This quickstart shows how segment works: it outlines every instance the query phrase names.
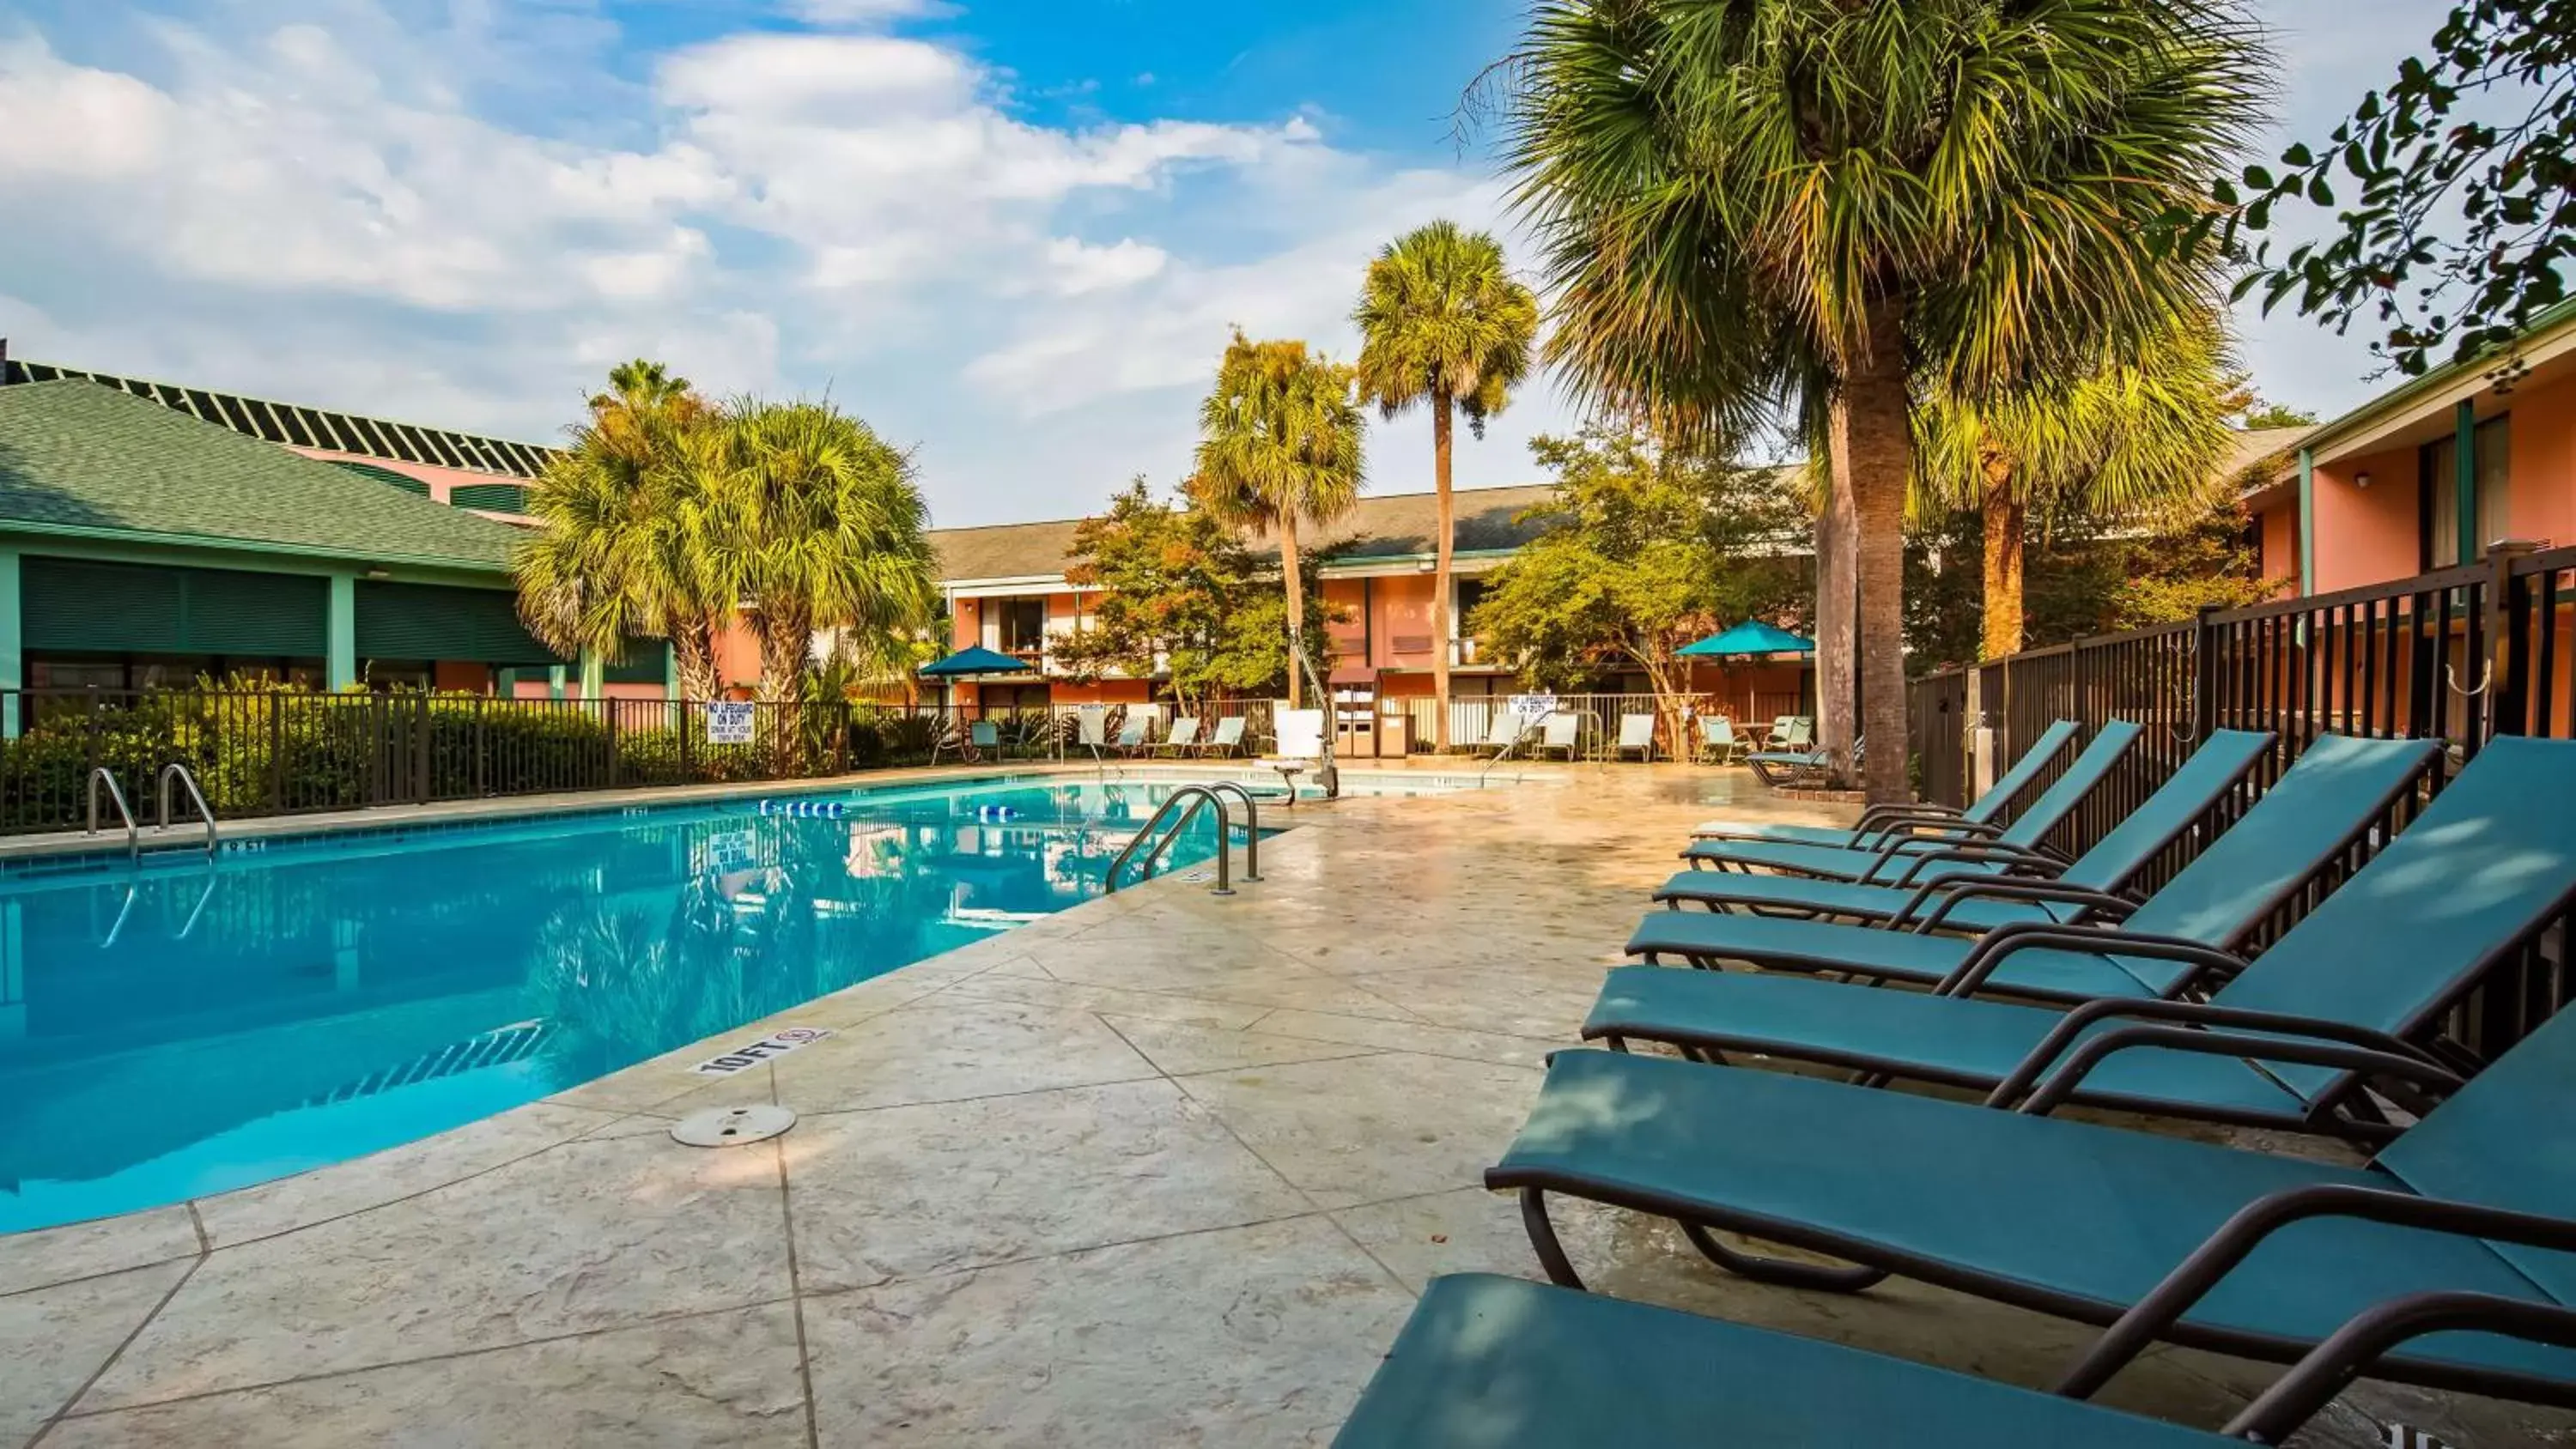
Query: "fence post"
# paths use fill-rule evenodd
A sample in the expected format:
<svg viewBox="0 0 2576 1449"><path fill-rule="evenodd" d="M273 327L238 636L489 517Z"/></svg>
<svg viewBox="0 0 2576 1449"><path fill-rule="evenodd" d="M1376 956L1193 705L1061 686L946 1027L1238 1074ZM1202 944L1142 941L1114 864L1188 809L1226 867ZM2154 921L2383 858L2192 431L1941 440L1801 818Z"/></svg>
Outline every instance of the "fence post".
<svg viewBox="0 0 2576 1449"><path fill-rule="evenodd" d="M268 720L269 746L269 793L272 813L285 813L286 736L285 716L290 700L298 697L272 691L262 697Z"/></svg>
<svg viewBox="0 0 2576 1449"><path fill-rule="evenodd" d="M2207 741L2218 728L2217 713L2218 676L2220 665L2216 628L2212 622L2217 605L2205 605L2196 612L2193 622L2193 655L2194 665L2192 719L2194 745Z"/></svg>
<svg viewBox="0 0 2576 1449"><path fill-rule="evenodd" d="M2540 550L2538 542L2517 539L2495 541L2488 552L2492 573L2488 589L2488 611L2486 676L2489 681L2489 735L2524 733L2527 727L2527 670L2524 663L2529 647L2530 612L2526 596L2527 580L2516 576L2514 568L2523 558Z"/></svg>
<svg viewBox="0 0 2576 1449"><path fill-rule="evenodd" d="M432 798L433 763L431 693L425 690L416 696L415 718L418 735L415 747L415 798L417 803L427 804Z"/></svg>

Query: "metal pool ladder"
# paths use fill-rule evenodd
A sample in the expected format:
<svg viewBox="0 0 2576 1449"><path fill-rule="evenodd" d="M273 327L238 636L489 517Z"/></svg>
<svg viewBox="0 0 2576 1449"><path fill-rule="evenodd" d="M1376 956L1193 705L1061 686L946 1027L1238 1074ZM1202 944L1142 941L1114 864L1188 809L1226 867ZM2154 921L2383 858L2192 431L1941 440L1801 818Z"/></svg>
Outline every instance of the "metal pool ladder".
<svg viewBox="0 0 2576 1449"><path fill-rule="evenodd" d="M130 859L139 856L139 833L133 816L112 771L103 765L90 771L87 789L87 835L96 836L99 824L98 795L99 786L103 782L126 831Z"/></svg>
<svg viewBox="0 0 2576 1449"><path fill-rule="evenodd" d="M1210 893L1219 896L1233 895L1230 876L1230 821L1223 796L1229 793L1242 800L1246 811L1245 882L1258 882L1258 809L1256 799L1243 786L1229 780L1208 784L1185 784L1174 791L1114 859L1107 876L1106 891L1112 893L1120 889L1120 873L1141 848L1146 851L1139 879L1149 878L1158 861L1204 808L1212 805L1217 812L1218 842L1216 857L1217 881ZM1155 828L1176 811L1180 812L1169 830L1156 839Z"/></svg>
<svg viewBox="0 0 2576 1449"><path fill-rule="evenodd" d="M163 768L158 781L158 821L155 834L167 832L171 822L171 782L174 776L185 786L188 795L198 809L206 830L206 849L210 858L218 852L219 834L215 815L193 774L184 763L174 761Z"/></svg>

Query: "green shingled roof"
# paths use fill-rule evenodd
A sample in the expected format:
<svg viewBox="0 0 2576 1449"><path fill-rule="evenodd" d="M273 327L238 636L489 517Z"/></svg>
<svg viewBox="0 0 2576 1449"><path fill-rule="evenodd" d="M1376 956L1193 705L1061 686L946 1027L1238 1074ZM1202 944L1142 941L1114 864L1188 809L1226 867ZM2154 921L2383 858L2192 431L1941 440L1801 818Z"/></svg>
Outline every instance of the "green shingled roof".
<svg viewBox="0 0 2576 1449"><path fill-rule="evenodd" d="M65 380L0 387L0 531L144 540L492 571L505 569L520 530L418 497L155 404L87 381Z"/></svg>

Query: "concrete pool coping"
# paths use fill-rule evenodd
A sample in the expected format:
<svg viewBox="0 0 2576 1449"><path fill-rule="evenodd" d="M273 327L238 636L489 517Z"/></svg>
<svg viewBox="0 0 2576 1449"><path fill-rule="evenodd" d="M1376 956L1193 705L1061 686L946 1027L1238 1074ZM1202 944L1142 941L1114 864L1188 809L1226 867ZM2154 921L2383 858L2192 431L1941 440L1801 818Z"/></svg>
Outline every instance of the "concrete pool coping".
<svg viewBox="0 0 2576 1449"><path fill-rule="evenodd" d="M1096 774L1102 767L1094 762L1044 759L1032 761L913 766L790 780L571 791L220 820L221 840L232 842L580 814L760 797L971 782L975 780ZM122 831L103 825L98 835L76 831L0 836L0 866L78 856L123 856ZM1143 760L1108 762L1130 780L1181 779L1230 768L1241 774L1259 762ZM143 857L203 853L205 835L191 822L165 832L143 825L139 839ZM1349 775L1410 773L1465 776L1472 770L1371 760L1371 768L1345 767ZM1565 769L1533 762L1497 783L1535 783Z"/></svg>
<svg viewBox="0 0 2576 1449"><path fill-rule="evenodd" d="M1221 901L1181 875L1127 889L482 1121L371 1157L184 1205L0 1239L0 1444L368 1443L407 1436L480 1444L1310 1444L1329 1437L1428 1275L1448 1271L1537 1272L1510 1203L1477 1185L1523 1115L1545 1054L1564 1045L1682 837L1713 812L1763 820L1832 818L1746 789L1741 771L1650 765L1588 775L1593 787L1345 800L1264 849L1264 883ZM1725 1280L1661 1226L1607 1212L1565 1215L1569 1246L1599 1288L2027 1382L2046 1381L2090 1331L1911 1284L1848 1299ZM2213 1423L2275 1371L2209 1355L2159 1349L2113 1386L2111 1402ZM2566 1415L2370 1385L2355 1402L2471 1445L2535 1442L2571 1427ZM667 1136L683 1112L764 1100L805 1114L786 1136L753 1147L698 1151ZM780 1025L820 1026L835 1035L747 1074L704 1082L687 1066ZM2320 1445L2373 1443L2358 1415L2321 1425Z"/></svg>

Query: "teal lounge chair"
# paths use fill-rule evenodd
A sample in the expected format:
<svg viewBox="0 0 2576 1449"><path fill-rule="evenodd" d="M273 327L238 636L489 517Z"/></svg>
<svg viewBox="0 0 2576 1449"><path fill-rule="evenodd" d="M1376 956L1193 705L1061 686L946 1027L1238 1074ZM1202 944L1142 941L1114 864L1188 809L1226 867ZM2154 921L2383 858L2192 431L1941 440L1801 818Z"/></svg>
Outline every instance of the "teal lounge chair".
<svg viewBox="0 0 2576 1449"><path fill-rule="evenodd" d="M1777 841L1847 848L1867 848L1882 837L1923 826L1948 828L1958 835L1992 835L2008 822L2010 805L2076 740L2081 728L2076 721L2062 720L2054 722L1992 787L1961 811L1928 804L1871 806L1852 828L1792 824L1740 825L1716 821L1693 830L1696 839Z"/></svg>
<svg viewBox="0 0 2576 1449"><path fill-rule="evenodd" d="M1677 871L1652 897L1676 909L1688 902L1706 907L1976 932L2014 921L2066 921L2123 917L2138 904L2128 893L2137 877L2181 838L2204 825L2275 743L2271 733L2224 730L2215 732L2150 796L2091 848L2051 878L2040 878L2027 867L2008 877L1979 862L1944 866L1903 887L1788 876L1701 870Z"/></svg>
<svg viewBox="0 0 2576 1449"><path fill-rule="evenodd" d="M2116 720L2106 723L2066 771L2001 830L1985 832L1982 825L1947 834L1912 832L1874 836L1868 845L1841 847L1780 841L1697 840L1681 853L1694 869L1749 870L1756 868L1818 878L1896 884L1937 852L1948 865L1977 864L1990 871L2030 865L2053 875L2066 861L2048 850L2048 842L2092 792L2108 781L2145 730L2134 722Z"/></svg>
<svg viewBox="0 0 2576 1449"><path fill-rule="evenodd" d="M1818 784L1824 780L1831 756L1825 749L1801 746L1797 748L1756 751L1745 755L1744 761L1763 784L1776 788ZM1861 759L1865 741L1856 737L1852 749L1853 762L1856 767Z"/></svg>
<svg viewBox="0 0 2576 1449"><path fill-rule="evenodd" d="M1561 1193L1671 1218L1710 1259L1748 1277L1814 1289L1860 1291L1892 1273L2049 1314L2113 1327L2055 1386L2084 1397L2144 1347L2161 1340L2256 1358L2296 1360L2360 1313L2418 1295L2562 1314L2576 1299L2576 1146L2576 1010L2552 1018L2360 1168L1788 1074L1716 1069L1672 1058L1577 1050L1556 1053L1531 1116L1486 1185L1518 1193L1539 1262L1560 1285L1582 1286L1549 1223L1546 1194ZM2500 1338L2436 1316L2433 1330L2377 1361L2373 1377L2576 1405L2576 1351ZM1714 1229L1841 1259L1847 1266L1771 1259L1719 1240Z"/></svg>
<svg viewBox="0 0 2576 1449"><path fill-rule="evenodd" d="M2376 1355L2351 1341L2312 1353L2215 1434L1853 1348L1766 1329L1504 1277L1476 1274L1434 1278L1335 1440L1335 1449L1555 1449L1575 1445L1726 1445L1738 1449L1818 1449L1901 1445L1911 1449L2171 1449L2281 1442L2326 1406ZM2576 1315L2534 1307L2497 1310L2516 1314L2514 1330L2538 1336L2576 1332Z"/></svg>
<svg viewBox="0 0 2576 1449"><path fill-rule="evenodd" d="M1817 971L1930 985L1951 996L1990 991L2055 1001L2175 996L2247 964L2235 951L2283 902L2336 862L2414 786L2439 755L2439 741L2371 740L2321 735L2247 813L2116 927L2011 922L1971 938L1770 917L1680 910L1650 910L1628 942L1627 951L1652 963L1669 954L1703 967L1733 961L1779 970Z"/></svg>
<svg viewBox="0 0 2576 1449"><path fill-rule="evenodd" d="M1809 978L1629 967L1613 970L1582 1031L1587 1040L1663 1042L1701 1056L1735 1052L1988 1091L1994 1106L2081 1104L2383 1141L2394 1131L2361 1088L2367 1086L2419 1112L2456 1084L2451 1070L2412 1044L2499 961L2509 957L2576 902L2576 743L2499 737L2402 832L2206 1002L2101 1000L2067 1011L1917 993L1867 992Z"/></svg>

